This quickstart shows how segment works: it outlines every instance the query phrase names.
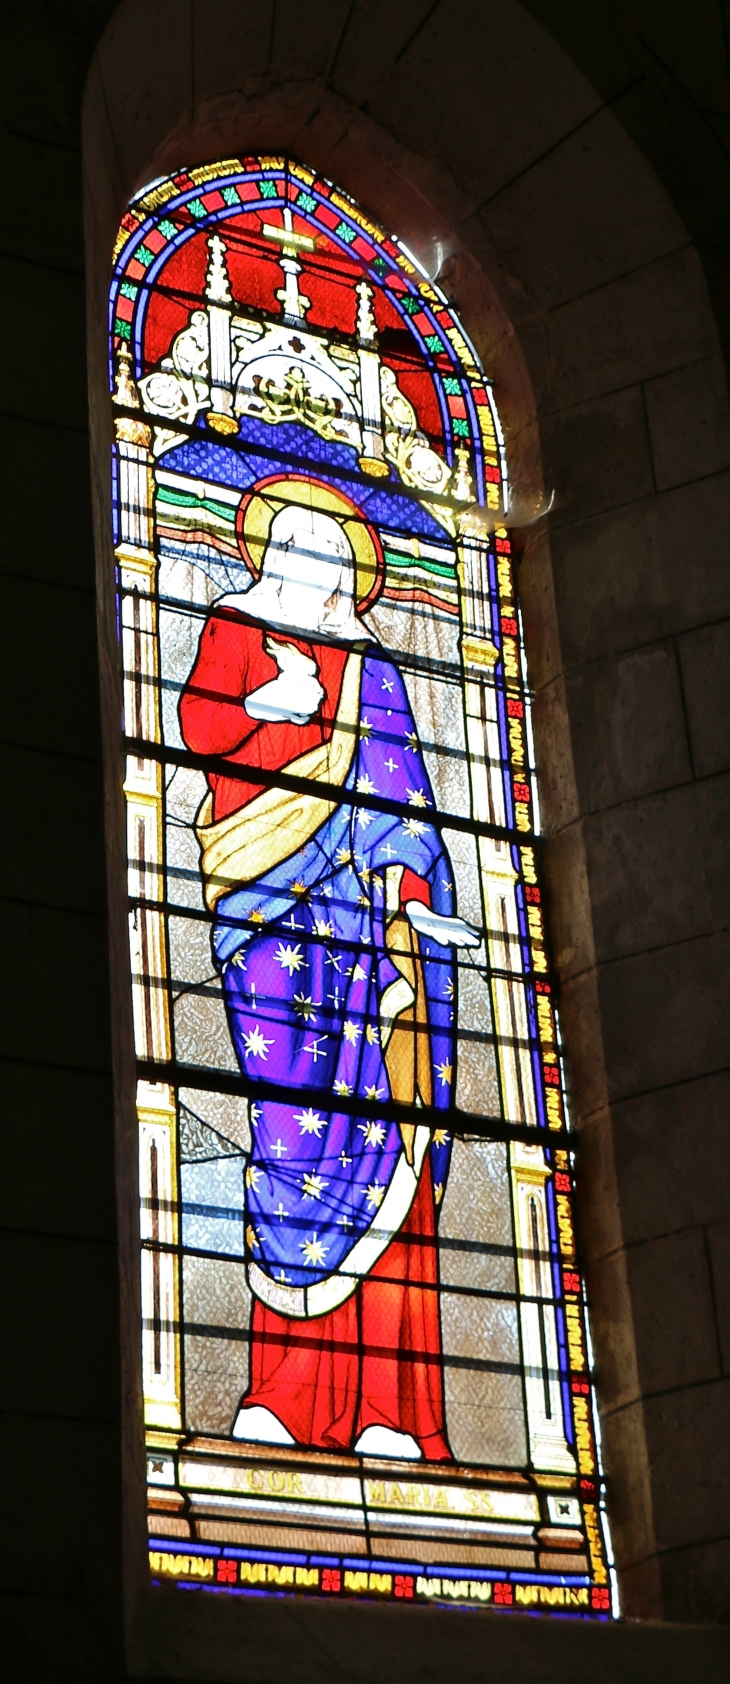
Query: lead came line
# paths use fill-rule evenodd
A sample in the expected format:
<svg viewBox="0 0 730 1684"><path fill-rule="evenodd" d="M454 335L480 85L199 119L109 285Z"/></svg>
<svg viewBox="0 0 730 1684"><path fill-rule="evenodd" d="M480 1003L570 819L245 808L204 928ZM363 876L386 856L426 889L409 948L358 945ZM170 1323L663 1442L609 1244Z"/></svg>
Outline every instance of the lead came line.
<svg viewBox="0 0 730 1684"><path fill-rule="evenodd" d="M161 1342L161 1293L160 1270L160 1206L159 1195L158 1148L154 1138L150 1145L150 1209L153 1250L152 1255L153 1301L153 1352L154 1371L157 1376L162 1373Z"/></svg>
<svg viewBox="0 0 730 1684"><path fill-rule="evenodd" d="M552 1420L552 1412L544 1309L542 1297L542 1277L540 1255L540 1242L536 1201L531 1197L530 1206L533 1247L535 1266L535 1281L538 1312L543 1375L543 1383L546 1418Z"/></svg>

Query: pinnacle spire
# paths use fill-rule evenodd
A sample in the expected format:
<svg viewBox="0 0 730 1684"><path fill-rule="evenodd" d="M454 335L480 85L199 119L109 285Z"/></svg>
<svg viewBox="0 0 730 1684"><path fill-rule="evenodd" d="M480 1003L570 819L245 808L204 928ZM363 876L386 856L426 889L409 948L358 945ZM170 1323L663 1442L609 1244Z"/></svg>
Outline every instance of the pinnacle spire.
<svg viewBox="0 0 730 1684"><path fill-rule="evenodd" d="M226 262L226 249L223 241L219 235L215 234L207 242L210 257L206 277L206 297L210 303L227 304L232 302Z"/></svg>

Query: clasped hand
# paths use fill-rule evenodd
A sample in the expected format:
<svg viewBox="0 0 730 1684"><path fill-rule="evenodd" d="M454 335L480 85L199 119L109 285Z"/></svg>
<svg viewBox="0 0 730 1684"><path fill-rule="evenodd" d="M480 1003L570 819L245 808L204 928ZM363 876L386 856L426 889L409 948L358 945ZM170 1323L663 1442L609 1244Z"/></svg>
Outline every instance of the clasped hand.
<svg viewBox="0 0 730 1684"><path fill-rule="evenodd" d="M253 719L272 722L289 722L300 725L308 723L317 713L325 693L317 675L317 664L293 644L275 642L267 637L265 644L266 652L275 660L279 670L278 676L249 694L244 701L245 712Z"/></svg>

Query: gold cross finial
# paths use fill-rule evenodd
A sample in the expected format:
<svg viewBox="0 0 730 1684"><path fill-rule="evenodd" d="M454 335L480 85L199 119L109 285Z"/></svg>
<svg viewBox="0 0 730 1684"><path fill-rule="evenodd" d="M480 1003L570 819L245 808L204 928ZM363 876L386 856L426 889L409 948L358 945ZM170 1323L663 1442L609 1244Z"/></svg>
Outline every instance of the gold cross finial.
<svg viewBox="0 0 730 1684"><path fill-rule="evenodd" d="M284 227L265 224L262 231L266 237L281 244L283 256L296 258L298 252L305 250L313 251L315 247L315 242L313 238L295 232L293 228L293 220L291 208L285 204L283 211Z"/></svg>
<svg viewBox="0 0 730 1684"><path fill-rule="evenodd" d="M315 242L313 238L294 232L291 206L285 205L283 211L284 228L264 224L263 234L281 246L280 264L284 272L285 286L276 293L276 297L282 301L284 308L284 320L290 325L302 325L311 302L299 292L298 277L302 269L296 253L315 249Z"/></svg>

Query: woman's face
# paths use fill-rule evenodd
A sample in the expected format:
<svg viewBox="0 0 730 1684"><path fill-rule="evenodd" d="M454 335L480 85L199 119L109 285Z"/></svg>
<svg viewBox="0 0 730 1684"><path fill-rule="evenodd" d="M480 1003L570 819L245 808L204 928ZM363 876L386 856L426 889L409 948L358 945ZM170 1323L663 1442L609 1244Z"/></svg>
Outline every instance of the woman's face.
<svg viewBox="0 0 730 1684"><path fill-rule="evenodd" d="M274 590L284 618L291 623L313 629L334 628L349 616L352 606L353 584L353 558L349 542L338 522L332 516L295 505L279 512L273 519L260 579Z"/></svg>

